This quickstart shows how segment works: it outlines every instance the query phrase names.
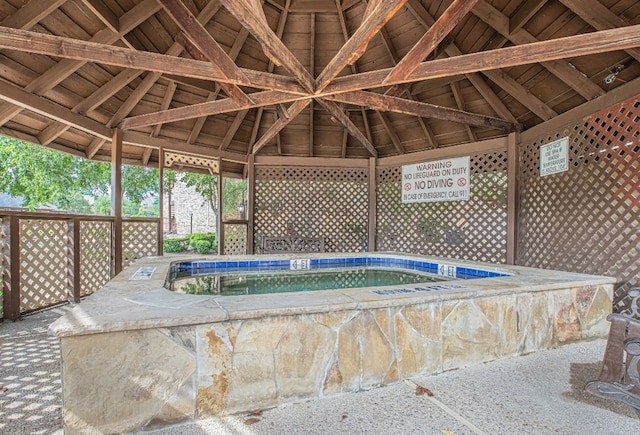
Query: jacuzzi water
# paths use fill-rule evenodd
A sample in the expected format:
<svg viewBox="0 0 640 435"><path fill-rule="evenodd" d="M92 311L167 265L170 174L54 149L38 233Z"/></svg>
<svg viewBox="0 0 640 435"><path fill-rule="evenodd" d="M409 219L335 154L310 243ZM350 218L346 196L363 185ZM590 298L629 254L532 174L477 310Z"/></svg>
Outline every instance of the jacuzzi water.
<svg viewBox="0 0 640 435"><path fill-rule="evenodd" d="M297 292L350 288L381 287L430 283L448 280L502 276L498 272L467 268L463 268L428 262L387 257L348 257L346 258L332 258L257 260L233 262L227 261L204 261L176 263L172 265L167 282L167 288L178 293L205 295L219 295L223 296Z"/></svg>
<svg viewBox="0 0 640 435"><path fill-rule="evenodd" d="M295 292L349 288L375 287L443 281L447 279L422 272L413 272L397 269L373 267L356 267L305 271L253 272L219 273L201 276L193 276L189 274L182 276L178 275L175 280L171 282L170 289L179 293L207 295L221 295L225 296L238 295Z"/></svg>

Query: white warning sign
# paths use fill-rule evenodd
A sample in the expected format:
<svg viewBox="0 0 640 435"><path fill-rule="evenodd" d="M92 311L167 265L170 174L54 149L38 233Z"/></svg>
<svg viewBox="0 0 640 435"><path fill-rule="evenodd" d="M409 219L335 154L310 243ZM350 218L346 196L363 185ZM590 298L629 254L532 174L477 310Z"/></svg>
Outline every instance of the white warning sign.
<svg viewBox="0 0 640 435"><path fill-rule="evenodd" d="M540 176L544 176L562 172L568 171L568 144L569 138L565 137L549 143L545 145L540 146Z"/></svg>
<svg viewBox="0 0 640 435"><path fill-rule="evenodd" d="M414 164L402 166L402 203L446 201L469 200L469 157L464 157Z"/></svg>

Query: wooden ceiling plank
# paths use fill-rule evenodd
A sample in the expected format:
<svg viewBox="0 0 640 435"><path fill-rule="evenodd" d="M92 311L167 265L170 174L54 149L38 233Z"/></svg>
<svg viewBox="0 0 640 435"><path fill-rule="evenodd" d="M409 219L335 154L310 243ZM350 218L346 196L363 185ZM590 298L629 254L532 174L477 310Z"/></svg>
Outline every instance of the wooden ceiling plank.
<svg viewBox="0 0 640 435"><path fill-rule="evenodd" d="M465 111L465 105L464 101L458 82L454 82L450 84L450 86L453 94L456 101L456 104L459 110ZM477 137L471 128L469 124L464 124L466 130L468 135L471 142L477 141Z"/></svg>
<svg viewBox="0 0 640 435"><path fill-rule="evenodd" d="M37 136L40 145L47 146L62 134L68 130L71 126L55 121L50 124L43 130Z"/></svg>
<svg viewBox="0 0 640 435"><path fill-rule="evenodd" d="M640 24L626 28L606 30L549 40L518 46L507 47L489 51L466 54L459 56L440 59L422 63L413 74L402 82L412 82L482 71L487 71L527 64L531 64L539 62L620 50L640 46ZM325 90L324 95L340 92L380 87L383 79L388 74L389 68L343 77L337 77Z"/></svg>
<svg viewBox="0 0 640 435"><path fill-rule="evenodd" d="M561 3L576 14L591 26L598 30L603 30L628 26L631 24L626 21L612 12L600 2L596 0L560 0ZM640 62L640 49L631 48L625 51Z"/></svg>
<svg viewBox="0 0 640 435"><path fill-rule="evenodd" d="M265 91L250 94L254 103L243 106L239 106L229 98L170 109L161 112L157 112L126 118L118 126L124 130L139 128L157 124L177 121L231 112L241 110L290 102L305 98L298 95L275 91Z"/></svg>
<svg viewBox="0 0 640 435"><path fill-rule="evenodd" d="M158 0L165 11L179 27L186 36L209 61L220 69L221 73L227 78L232 77L238 81L248 81L248 79L235 63L219 45L212 36L182 2L174 0ZM225 83L222 87L230 97L239 103L243 104L250 100L244 92L234 85L229 86Z"/></svg>
<svg viewBox="0 0 640 435"><path fill-rule="evenodd" d="M245 109L238 112L235 117L224 138L219 147L220 150L226 150L230 144L232 140L248 113L250 109Z"/></svg>
<svg viewBox="0 0 640 435"><path fill-rule="evenodd" d="M380 112L384 112L388 111L427 118L431 118L473 125L479 127L489 128L509 132L517 131L518 126L514 123L491 117L471 113L460 110L444 107L422 102L409 100L377 93L365 91L354 91L346 93L338 94L331 97L326 97L327 99L348 104L352 104L365 106Z"/></svg>
<svg viewBox="0 0 640 435"><path fill-rule="evenodd" d="M390 121L387 116L384 112L376 111L377 114L382 123L384 128L388 134L391 139L392 143L399 154L405 154L405 150L398 136L395 132L395 130L392 126Z"/></svg>
<svg viewBox="0 0 640 435"><path fill-rule="evenodd" d="M67 0L32 0L20 8L13 14L9 16L0 22L0 26L24 29L29 29L64 3Z"/></svg>
<svg viewBox="0 0 640 435"><path fill-rule="evenodd" d="M87 62L93 60L84 58L85 56L78 58L66 58L66 56L58 56L65 58L59 62L25 87L26 91L35 93L41 95L50 90L63 80L69 76ZM108 29L104 29L92 37L89 42L100 44L111 44L115 42L161 8L154 0L144 0L121 18L129 16L130 14L135 15L135 19L129 19L126 26L120 25L120 33L116 33L112 32ZM2 125L19 113L21 109L14 107L4 107L0 109L0 125ZM36 35L43 35L39 33L31 32ZM71 38L67 41L73 41Z"/></svg>
<svg viewBox="0 0 640 435"><path fill-rule="evenodd" d="M520 7L516 12L510 19L510 32L515 32L522 28L549 0L528 0L522 3Z"/></svg>
<svg viewBox="0 0 640 435"><path fill-rule="evenodd" d="M483 95L501 118L514 122L516 121L515 117L497 95L486 83L484 79L480 74L474 73L470 73L466 76L482 96ZM408 0L407 7L412 14L423 27L427 29L434 24L436 20L432 17L423 5L417 0ZM461 50L452 42L443 46L443 49L449 57L454 57L459 56L463 54Z"/></svg>
<svg viewBox="0 0 640 435"><path fill-rule="evenodd" d="M311 75L304 67L276 34L269 26L260 3L252 0L219 0L240 23L244 27L252 34L261 45L267 57L276 64L281 66L291 73L305 89L308 92L313 92L313 79Z"/></svg>
<svg viewBox="0 0 640 435"><path fill-rule="evenodd" d="M347 131L367 149L373 158L378 156L377 151L364 135L350 119L346 113L335 103L331 101L319 98L316 101L336 119L339 123L343 125Z"/></svg>
<svg viewBox="0 0 640 435"><path fill-rule="evenodd" d="M119 18L114 14L112 10L107 7L103 1L89 0L80 0L94 15L114 33L119 33Z"/></svg>
<svg viewBox="0 0 640 435"><path fill-rule="evenodd" d="M271 126L255 144L252 149L252 154L256 154L270 141L279 134L280 131L284 128L299 114L307 107L310 101L311 100L306 100L296 101L289 107L288 111L291 116L289 119L283 119L281 118L275 121Z"/></svg>
<svg viewBox="0 0 640 435"><path fill-rule="evenodd" d="M432 51L436 49L438 45L472 9L479 0L454 0L453 2L413 47L394 68L383 83L394 82L409 77L421 63Z"/></svg>
<svg viewBox="0 0 640 435"><path fill-rule="evenodd" d="M389 0L377 2L375 6L365 18L359 27L327 65L317 78L315 88L317 92L321 92L340 72L347 65L352 64L363 55L369 42L378 32L395 14L408 0Z"/></svg>
<svg viewBox="0 0 640 435"><path fill-rule="evenodd" d="M556 61L542 62L542 65L553 74L581 95L587 100L596 98L606 93L603 89L567 62L562 60L554 60ZM497 9L485 1L480 0L472 12L482 20L514 44L521 45L532 43L538 41L535 37L522 28L513 32L510 31L510 20Z"/></svg>
<svg viewBox="0 0 640 435"><path fill-rule="evenodd" d="M147 166L149 162L153 149L151 148L144 148L144 150L141 159L142 166Z"/></svg>
<svg viewBox="0 0 640 435"><path fill-rule="evenodd" d="M187 140L187 143L194 143L197 139L201 132L208 117L209 116L201 116L197 118ZM220 89L219 85L216 85L216 89L212 92L208 94L207 98L207 102L215 101L219 95Z"/></svg>
<svg viewBox="0 0 640 435"><path fill-rule="evenodd" d="M91 119L73 112L66 108L50 101L42 97L32 94L17 86L4 82L0 89L0 99L25 109L32 111L41 115L60 122L90 134L107 139L111 139L111 130L103 125Z"/></svg>
<svg viewBox="0 0 640 435"><path fill-rule="evenodd" d="M101 138L97 137L92 140L92 141L85 151L85 155L87 159L92 159L95 155L102 147L107 141Z"/></svg>
<svg viewBox="0 0 640 435"><path fill-rule="evenodd" d="M170 80L165 91L161 105L161 110L166 110L168 109L173 98L176 90L177 86L176 82ZM162 125L163 124L156 124L151 133L151 137L155 137L159 135Z"/></svg>

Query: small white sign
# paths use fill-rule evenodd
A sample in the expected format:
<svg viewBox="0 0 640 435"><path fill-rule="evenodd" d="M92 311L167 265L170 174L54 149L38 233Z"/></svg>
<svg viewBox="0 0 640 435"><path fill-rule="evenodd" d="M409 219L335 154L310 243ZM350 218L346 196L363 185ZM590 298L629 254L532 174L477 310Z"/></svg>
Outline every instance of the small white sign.
<svg viewBox="0 0 640 435"><path fill-rule="evenodd" d="M456 265L438 264L438 270L437 274L440 276L450 277L452 278L456 278Z"/></svg>
<svg viewBox="0 0 640 435"><path fill-rule="evenodd" d="M310 259L293 259L295 260L290 260L290 270L309 270L310 268Z"/></svg>
<svg viewBox="0 0 640 435"><path fill-rule="evenodd" d="M447 201L469 200L469 157L462 157L402 166L402 181L401 186L403 203Z"/></svg>
<svg viewBox="0 0 640 435"><path fill-rule="evenodd" d="M152 276L156 269L156 267L149 266L145 266L137 269L134 273L130 278L129 280L149 280Z"/></svg>
<svg viewBox="0 0 640 435"><path fill-rule="evenodd" d="M568 146L569 138L565 137L558 140L540 146L540 177L562 172L568 171Z"/></svg>

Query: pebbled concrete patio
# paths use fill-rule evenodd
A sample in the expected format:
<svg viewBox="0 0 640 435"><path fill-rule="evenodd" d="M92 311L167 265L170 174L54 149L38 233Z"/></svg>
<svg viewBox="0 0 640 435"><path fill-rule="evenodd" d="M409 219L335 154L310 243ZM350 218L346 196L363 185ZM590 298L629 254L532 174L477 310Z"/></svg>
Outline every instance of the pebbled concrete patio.
<svg viewBox="0 0 640 435"><path fill-rule="evenodd" d="M616 402L593 397L582 391L584 384L597 376L606 341L600 339L565 346L516 358L510 358L451 371L438 375L413 378L414 384L402 383L359 393L303 402L262 411L261 415L240 414L223 418L213 418L143 433L148 434L374 434L519 434L615 434L640 432L640 422L630 408ZM0 434L62 434L60 368L58 340L47 335L47 326L67 311L68 306L62 306L26 316L21 321L0 323ZM434 395L415 395L416 385L428 388Z"/></svg>

